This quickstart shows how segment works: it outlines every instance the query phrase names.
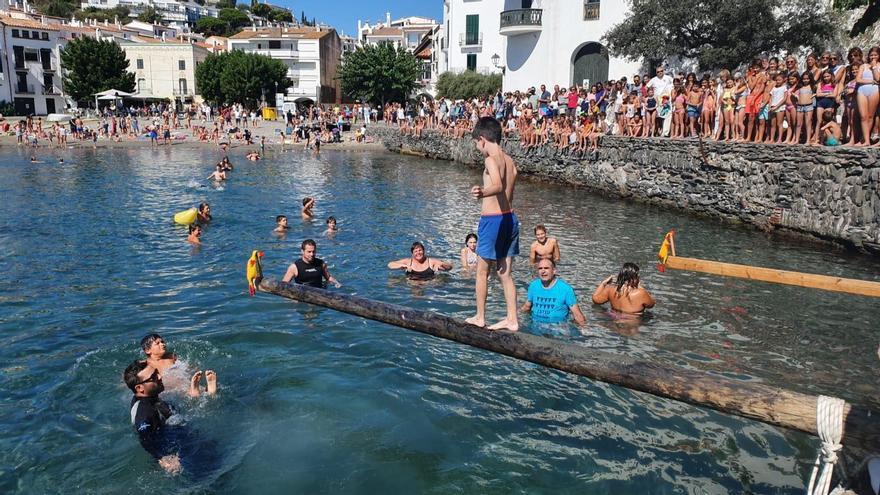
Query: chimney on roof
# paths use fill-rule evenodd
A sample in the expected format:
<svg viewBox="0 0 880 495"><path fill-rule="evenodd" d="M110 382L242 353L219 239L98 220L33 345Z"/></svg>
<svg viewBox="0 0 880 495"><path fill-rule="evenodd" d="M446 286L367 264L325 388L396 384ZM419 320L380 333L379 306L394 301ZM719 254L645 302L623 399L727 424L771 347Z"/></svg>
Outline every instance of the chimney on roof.
<svg viewBox="0 0 880 495"><path fill-rule="evenodd" d="M357 32L360 33L362 29L362 23L360 19L358 21L357 28Z"/></svg>
<svg viewBox="0 0 880 495"><path fill-rule="evenodd" d="M390 27L391 23L391 19L390 12L386 12L386 27Z"/></svg>
<svg viewBox="0 0 880 495"><path fill-rule="evenodd" d="M164 31L162 31L161 35L161 39L163 43L166 41L166 36Z"/></svg>

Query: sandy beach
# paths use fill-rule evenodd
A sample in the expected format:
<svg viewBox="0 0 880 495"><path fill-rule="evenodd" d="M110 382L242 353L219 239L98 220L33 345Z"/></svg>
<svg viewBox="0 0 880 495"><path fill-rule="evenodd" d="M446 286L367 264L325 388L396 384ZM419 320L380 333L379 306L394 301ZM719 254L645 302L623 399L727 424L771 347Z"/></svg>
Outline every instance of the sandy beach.
<svg viewBox="0 0 880 495"><path fill-rule="evenodd" d="M284 124L279 121L259 121L256 127L251 127L253 144L248 145L242 140L233 139L228 142L228 149L251 150L259 151L260 137L266 136L266 148L281 148L280 131L284 129ZM151 146L150 139L143 135L136 138L129 136L120 137L118 141L107 137L99 137L95 144L90 140L78 140L69 136L65 148L138 148ZM368 151L381 151L385 149L381 142L358 143L354 139L354 131L342 132L342 143L322 143L321 150ZM181 127L172 131L172 139L166 146L160 138L159 147L173 146L178 147L199 147L220 148L212 141L199 141L190 130ZM11 134L0 135L0 146L18 146L16 135L12 131ZM63 149L57 143L53 143L46 139L39 139L37 146L37 154L40 150ZM295 143L288 136L282 145L286 150L304 146L304 142ZM87 127L94 128L98 126L98 121L91 119L84 122ZM150 120L140 119L144 126ZM192 124L202 126L201 122L194 121ZM21 143L21 147L34 148ZM227 141L221 138L221 143ZM43 129L47 129L45 122Z"/></svg>

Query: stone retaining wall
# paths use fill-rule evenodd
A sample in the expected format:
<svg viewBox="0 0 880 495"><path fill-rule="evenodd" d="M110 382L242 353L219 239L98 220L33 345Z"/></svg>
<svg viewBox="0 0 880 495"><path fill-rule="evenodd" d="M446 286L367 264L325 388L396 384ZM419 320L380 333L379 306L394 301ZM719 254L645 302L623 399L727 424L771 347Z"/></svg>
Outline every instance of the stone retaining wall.
<svg viewBox="0 0 880 495"><path fill-rule="evenodd" d="M841 243L880 255L880 149L831 148L804 146L740 144L703 142L702 149L697 141L604 137L597 153L583 157L547 146L526 151L515 138L505 142L504 148L516 161L521 173L580 186L610 194L672 206L721 218L749 223L765 229L783 229ZM451 160L480 167L483 161L470 139L450 139L428 130L421 139L401 135L396 128L376 125L369 130L392 151L412 152L439 159Z"/></svg>

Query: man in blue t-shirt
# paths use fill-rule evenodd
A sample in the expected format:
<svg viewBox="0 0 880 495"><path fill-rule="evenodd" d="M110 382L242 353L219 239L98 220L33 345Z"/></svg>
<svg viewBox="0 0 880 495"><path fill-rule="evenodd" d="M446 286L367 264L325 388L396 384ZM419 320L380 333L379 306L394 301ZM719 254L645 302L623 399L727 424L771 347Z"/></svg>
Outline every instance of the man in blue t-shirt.
<svg viewBox="0 0 880 495"><path fill-rule="evenodd" d="M567 321L570 314L576 324L584 324L587 320L577 304L577 300L572 287L557 276L555 262L551 259L545 258L538 261L536 266L539 278L533 281L528 287L527 301L521 308L521 312L531 312L533 322L540 323L558 323Z"/></svg>

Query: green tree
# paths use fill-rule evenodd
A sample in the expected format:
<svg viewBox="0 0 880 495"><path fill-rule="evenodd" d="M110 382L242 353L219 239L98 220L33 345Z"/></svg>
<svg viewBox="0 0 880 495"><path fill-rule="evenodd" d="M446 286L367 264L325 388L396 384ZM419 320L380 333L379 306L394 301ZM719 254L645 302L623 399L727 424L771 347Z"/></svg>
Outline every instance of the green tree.
<svg viewBox="0 0 880 495"><path fill-rule="evenodd" d="M255 15L260 17L267 18L269 15L272 9L269 5L261 3L257 3L257 4L251 7L251 13Z"/></svg>
<svg viewBox="0 0 880 495"><path fill-rule="evenodd" d="M268 19L273 22L293 22L293 18L291 13L287 10L275 8L270 11L268 15Z"/></svg>
<svg viewBox="0 0 880 495"><path fill-rule="evenodd" d="M154 24L159 24L163 20L163 16L152 6L148 6L137 16L137 20L147 23Z"/></svg>
<svg viewBox="0 0 880 495"><path fill-rule="evenodd" d="M119 45L111 41L101 41L88 37L82 37L71 40L61 51L61 61L64 68L63 83L65 92L78 102L90 102L93 95L98 92L110 89L132 92L135 88L135 75L127 70L129 63Z"/></svg>
<svg viewBox="0 0 880 495"><path fill-rule="evenodd" d="M236 31L250 22L248 15L234 8L224 8L219 11L218 16L219 19L227 24L228 28L228 32Z"/></svg>
<svg viewBox="0 0 880 495"><path fill-rule="evenodd" d="M830 38L833 31L833 24L828 22L827 15L812 2L799 2L795 0L740 0L733 2L726 0L629 0L631 16L607 32L604 40L612 54L634 60L644 58L654 64L670 56L681 56L696 59L701 69L736 68L759 54L795 50L800 47L817 47Z"/></svg>
<svg viewBox="0 0 880 495"><path fill-rule="evenodd" d="M417 81L422 72L421 63L404 48L396 48L390 43L381 43L360 48L346 56L339 69L339 75L344 93L348 96L383 105L390 101L402 102L408 98L417 87Z"/></svg>
<svg viewBox="0 0 880 495"><path fill-rule="evenodd" d="M219 0L216 4L216 8L221 9L232 8L233 10L236 6L237 1L235 0Z"/></svg>
<svg viewBox="0 0 880 495"><path fill-rule="evenodd" d="M42 7L37 6L37 10L48 15L57 17L68 18L78 9L79 6L65 0L52 0Z"/></svg>
<svg viewBox="0 0 880 495"><path fill-rule="evenodd" d="M85 9L76 11L73 16L80 21L87 19L94 19L100 21L106 20L111 22L117 19L121 22L126 22L130 15L130 10L124 6L118 6L111 9L99 9L95 7L89 7Z"/></svg>
<svg viewBox="0 0 880 495"><path fill-rule="evenodd" d="M241 103L252 108L265 96L273 95L275 91L284 92L291 82L286 78L287 66L282 62L265 56L234 50L230 52L209 55L196 69L196 80L202 97L211 102L221 104Z"/></svg>
<svg viewBox="0 0 880 495"><path fill-rule="evenodd" d="M449 72L445 72L439 75L437 83L437 95L453 99L469 99L477 97L484 97L488 95L493 95L502 87L502 76L500 73L484 75L471 71L466 71L459 74Z"/></svg>
<svg viewBox="0 0 880 495"><path fill-rule="evenodd" d="M196 32L201 33L207 36L215 36L213 35L221 36L226 35L228 30L228 24L222 20L212 17L207 17L207 16L199 19L196 23L194 29Z"/></svg>

